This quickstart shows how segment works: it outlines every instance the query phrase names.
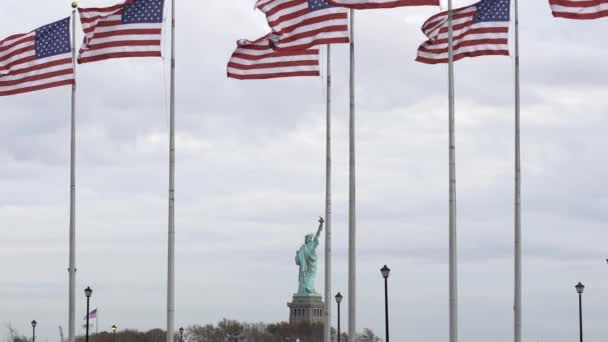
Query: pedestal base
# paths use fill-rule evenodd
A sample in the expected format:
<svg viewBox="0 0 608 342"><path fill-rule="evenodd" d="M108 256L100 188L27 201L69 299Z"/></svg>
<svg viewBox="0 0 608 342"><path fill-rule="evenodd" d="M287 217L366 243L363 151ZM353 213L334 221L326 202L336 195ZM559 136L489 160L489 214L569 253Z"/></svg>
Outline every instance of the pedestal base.
<svg viewBox="0 0 608 342"><path fill-rule="evenodd" d="M304 322L313 323L323 323L324 319L324 304L321 296L300 296L294 295L292 303L287 303L287 305L290 309L289 323L300 323Z"/></svg>

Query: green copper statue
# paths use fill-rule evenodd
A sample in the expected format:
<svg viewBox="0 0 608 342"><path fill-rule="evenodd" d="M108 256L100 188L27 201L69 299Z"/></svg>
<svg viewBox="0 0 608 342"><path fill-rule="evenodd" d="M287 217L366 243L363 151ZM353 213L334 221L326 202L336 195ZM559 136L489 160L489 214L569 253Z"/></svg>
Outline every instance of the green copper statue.
<svg viewBox="0 0 608 342"><path fill-rule="evenodd" d="M317 266L317 256L316 249L319 243L319 237L323 227L324 220L321 216L319 219L319 227L313 240L313 234L309 234L305 236L305 242L296 253L295 261L299 268L299 284L297 296L316 296L320 295L315 289L315 282Z"/></svg>

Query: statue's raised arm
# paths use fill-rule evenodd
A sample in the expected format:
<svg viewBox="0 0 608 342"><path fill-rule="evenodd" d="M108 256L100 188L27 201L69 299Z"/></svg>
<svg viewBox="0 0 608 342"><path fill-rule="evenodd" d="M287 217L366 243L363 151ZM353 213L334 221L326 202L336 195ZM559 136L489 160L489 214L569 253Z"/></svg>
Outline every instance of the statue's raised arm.
<svg viewBox="0 0 608 342"><path fill-rule="evenodd" d="M318 241L320 234L323 228L324 220L322 217L319 217L319 227L315 236L315 240Z"/></svg>

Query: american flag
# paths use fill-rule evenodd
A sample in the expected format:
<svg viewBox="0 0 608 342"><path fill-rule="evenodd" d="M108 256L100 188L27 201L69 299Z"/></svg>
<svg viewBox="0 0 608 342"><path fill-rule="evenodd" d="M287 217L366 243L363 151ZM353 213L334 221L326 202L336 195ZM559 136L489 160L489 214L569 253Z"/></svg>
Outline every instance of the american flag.
<svg viewBox="0 0 608 342"><path fill-rule="evenodd" d="M596 19L604 17L608 17L608 0L549 0L554 18L558 17L570 19L579 19L581 20Z"/></svg>
<svg viewBox="0 0 608 342"><path fill-rule="evenodd" d="M232 55L229 61L227 71L228 77L241 80L264 79L305 76L319 76L319 49L312 49L292 51L276 51L270 45L271 36L267 35L255 41L241 40L237 42L237 48Z"/></svg>
<svg viewBox="0 0 608 342"><path fill-rule="evenodd" d="M348 22L348 14L346 8L335 7L324 0L257 0L256 7L266 15L268 22L274 33L275 38L271 42L276 50L303 50L316 45L342 43L349 43Z"/></svg>
<svg viewBox="0 0 608 342"><path fill-rule="evenodd" d="M114 58L131 57L161 57L161 36L163 21L164 0L128 0L121 4L104 8L79 8L80 17L85 36L78 58L78 63L85 63Z"/></svg>
<svg viewBox="0 0 608 342"><path fill-rule="evenodd" d="M70 38L70 18L66 18L41 27L29 33L17 34L0 41L0 96L4 96L35 91L60 86L75 84Z"/></svg>
<svg viewBox="0 0 608 342"><path fill-rule="evenodd" d="M89 313L88 316L89 319L96 319L97 317L97 309L95 309ZM86 317L82 318L85 320L87 319L87 315L84 316Z"/></svg>
<svg viewBox="0 0 608 342"><path fill-rule="evenodd" d="M488 55L509 55L508 41L510 18L510 0L483 0L471 6L453 10L453 43L454 61L467 57L474 57ZM423 24L422 30L429 39L419 47L417 61L429 64L448 63L448 11L432 16Z"/></svg>
<svg viewBox="0 0 608 342"><path fill-rule="evenodd" d="M340 6L349 8L360 9L367 9L390 8L400 7L407 6L425 6L429 5L434 6L439 6L439 0L326 0L330 3L336 6Z"/></svg>

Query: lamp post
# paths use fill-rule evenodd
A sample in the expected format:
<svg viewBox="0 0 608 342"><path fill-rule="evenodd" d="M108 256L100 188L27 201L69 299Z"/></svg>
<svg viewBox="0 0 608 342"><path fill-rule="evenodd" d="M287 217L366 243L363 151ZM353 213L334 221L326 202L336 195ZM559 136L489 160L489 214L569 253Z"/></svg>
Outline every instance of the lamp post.
<svg viewBox="0 0 608 342"><path fill-rule="evenodd" d="M37 324L36 320L33 320L31 323L33 331L32 329L32 342L35 342L35 329Z"/></svg>
<svg viewBox="0 0 608 342"><path fill-rule="evenodd" d="M117 341L116 340L115 334L117 329L116 325L112 325L111 330L112 328L113 341Z"/></svg>
<svg viewBox="0 0 608 342"><path fill-rule="evenodd" d="M386 338L385 342L389 342L389 319L388 298L388 278L390 274L390 269L386 266L388 265L383 265L385 266L381 269L381 273L384 279L385 291L385 324Z"/></svg>
<svg viewBox="0 0 608 342"><path fill-rule="evenodd" d="M182 327L179 328L180 336L180 342L183 342L183 336L184 328Z"/></svg>
<svg viewBox="0 0 608 342"><path fill-rule="evenodd" d="M88 342L89 340L89 319L90 313L89 309L90 299L91 296L93 291L92 290L90 287L87 287L84 291L87 299L86 318L86 329L85 342Z"/></svg>
<svg viewBox="0 0 608 342"><path fill-rule="evenodd" d="M582 312L582 294L584 290L585 286L580 282L575 286L577 292L579 296L579 324L580 338L580 342L583 342L583 333Z"/></svg>
<svg viewBox="0 0 608 342"><path fill-rule="evenodd" d="M335 297L337 304L337 342L340 342L341 337L340 322L340 304L343 298L343 296L338 292L336 296Z"/></svg>

